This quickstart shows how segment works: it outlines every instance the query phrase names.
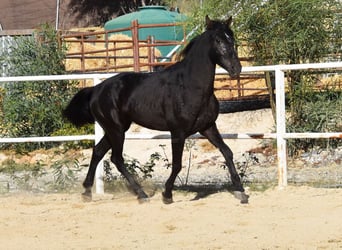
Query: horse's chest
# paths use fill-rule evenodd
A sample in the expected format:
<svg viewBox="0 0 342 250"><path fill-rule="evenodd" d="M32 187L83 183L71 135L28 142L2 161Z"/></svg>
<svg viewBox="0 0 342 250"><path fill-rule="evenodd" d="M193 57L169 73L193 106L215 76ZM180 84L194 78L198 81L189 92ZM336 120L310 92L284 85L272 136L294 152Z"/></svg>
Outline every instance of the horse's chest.
<svg viewBox="0 0 342 250"><path fill-rule="evenodd" d="M196 119L195 124L196 129L199 130L203 129L203 127L207 127L209 123L210 124L211 124L216 121L217 115L217 113L212 109L204 109L199 115Z"/></svg>
<svg viewBox="0 0 342 250"><path fill-rule="evenodd" d="M197 132L205 129L212 125L216 120L218 115L218 105L216 100L211 98L210 102L207 103L200 108L196 116L193 121L192 132Z"/></svg>

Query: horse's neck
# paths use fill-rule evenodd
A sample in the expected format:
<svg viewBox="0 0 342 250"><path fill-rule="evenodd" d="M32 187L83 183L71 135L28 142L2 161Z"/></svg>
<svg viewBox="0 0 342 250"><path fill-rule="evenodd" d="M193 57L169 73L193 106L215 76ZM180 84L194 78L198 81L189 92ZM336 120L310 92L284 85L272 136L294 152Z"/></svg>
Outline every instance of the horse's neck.
<svg viewBox="0 0 342 250"><path fill-rule="evenodd" d="M198 47L192 48L187 55L184 60L186 76L189 80L185 83L191 85L188 87L192 87L197 89L201 89L205 91L213 91L213 87L215 72L215 63L211 60L210 55L210 46L206 45L206 43L210 44L210 41L203 41L199 41L198 40L199 44L193 45ZM204 38L207 39L209 38Z"/></svg>

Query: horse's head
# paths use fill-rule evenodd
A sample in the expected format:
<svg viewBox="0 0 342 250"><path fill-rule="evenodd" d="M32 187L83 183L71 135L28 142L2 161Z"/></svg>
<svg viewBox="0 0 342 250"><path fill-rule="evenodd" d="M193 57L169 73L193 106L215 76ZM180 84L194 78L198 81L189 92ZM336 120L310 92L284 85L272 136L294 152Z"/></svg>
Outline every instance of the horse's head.
<svg viewBox="0 0 342 250"><path fill-rule="evenodd" d="M215 62L227 71L231 77L235 77L239 75L241 71L241 64L238 58L237 53L235 49L235 41L233 32L230 27L232 21L232 17L230 17L226 20L222 21L212 20L206 15L206 30L212 32L214 47L213 55Z"/></svg>

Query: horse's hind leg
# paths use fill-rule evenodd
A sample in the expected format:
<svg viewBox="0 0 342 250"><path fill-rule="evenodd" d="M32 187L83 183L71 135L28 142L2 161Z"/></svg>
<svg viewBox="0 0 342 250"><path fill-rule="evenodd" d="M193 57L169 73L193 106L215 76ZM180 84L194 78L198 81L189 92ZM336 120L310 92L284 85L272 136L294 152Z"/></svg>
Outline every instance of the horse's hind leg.
<svg viewBox="0 0 342 250"><path fill-rule="evenodd" d="M148 197L140 185L135 179L129 172L125 166L124 164L124 160L122 154L123 150L124 138L124 132L120 132L112 131L110 135L110 138L112 146L112 153L111 160L116 166L119 172L126 178L133 190L136 194L137 195L140 202L147 201Z"/></svg>
<svg viewBox="0 0 342 250"><path fill-rule="evenodd" d="M88 172L83 184L85 191L82 195L84 201L91 201L92 197L92 194L91 189L93 185L94 181L94 178L96 170L98 164L111 147L109 142L105 135L96 146L95 144L93 149L92 156Z"/></svg>
<svg viewBox="0 0 342 250"><path fill-rule="evenodd" d="M185 139L183 136L177 137L179 136L175 137L172 133L172 169L170 177L168 179L165 184L165 191L162 193L163 197L163 202L166 204L171 204L173 201L172 196L172 192L174 185L175 180L177 176L181 170L182 160L182 156L184 145Z"/></svg>
<svg viewBox="0 0 342 250"><path fill-rule="evenodd" d="M236 170L235 166L233 162L233 154L231 150L224 142L216 126L216 124L213 125L213 126L208 129L204 131L201 131L201 134L205 136L212 144L220 150L224 157L229 170L232 182L235 190L234 193L235 197L239 199L242 203L248 203L248 197L249 196L244 193L244 189L241 182L240 178Z"/></svg>

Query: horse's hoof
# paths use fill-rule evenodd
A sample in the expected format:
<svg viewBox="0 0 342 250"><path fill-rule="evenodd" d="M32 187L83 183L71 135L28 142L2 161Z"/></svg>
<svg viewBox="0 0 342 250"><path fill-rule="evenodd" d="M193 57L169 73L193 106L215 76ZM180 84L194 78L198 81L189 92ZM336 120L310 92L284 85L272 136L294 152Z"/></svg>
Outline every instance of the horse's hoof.
<svg viewBox="0 0 342 250"><path fill-rule="evenodd" d="M87 192L82 193L82 201L85 202L91 202L92 200L92 193L90 192L85 191Z"/></svg>
<svg viewBox="0 0 342 250"><path fill-rule="evenodd" d="M141 190L142 191L138 192L138 200L140 204L144 203L149 202L149 198L145 192Z"/></svg>
<svg viewBox="0 0 342 250"><path fill-rule="evenodd" d="M163 199L162 199L164 204L168 205L173 203L173 199L171 198L167 198L163 197Z"/></svg>
<svg viewBox="0 0 342 250"><path fill-rule="evenodd" d="M247 204L248 202L249 195L245 194L245 192L237 191L232 192L234 193L234 197L238 199L239 199L241 204Z"/></svg>
<svg viewBox="0 0 342 250"><path fill-rule="evenodd" d="M137 192L137 196L139 200L142 199L148 199L149 197L145 192L141 190L142 191Z"/></svg>
<svg viewBox="0 0 342 250"><path fill-rule="evenodd" d="M167 204L172 204L173 202L172 196L171 198L165 197L164 193L162 193L162 200L164 204L169 205Z"/></svg>
<svg viewBox="0 0 342 250"><path fill-rule="evenodd" d="M147 203L151 200L147 197L143 197L145 198L138 198L138 200L140 204Z"/></svg>

